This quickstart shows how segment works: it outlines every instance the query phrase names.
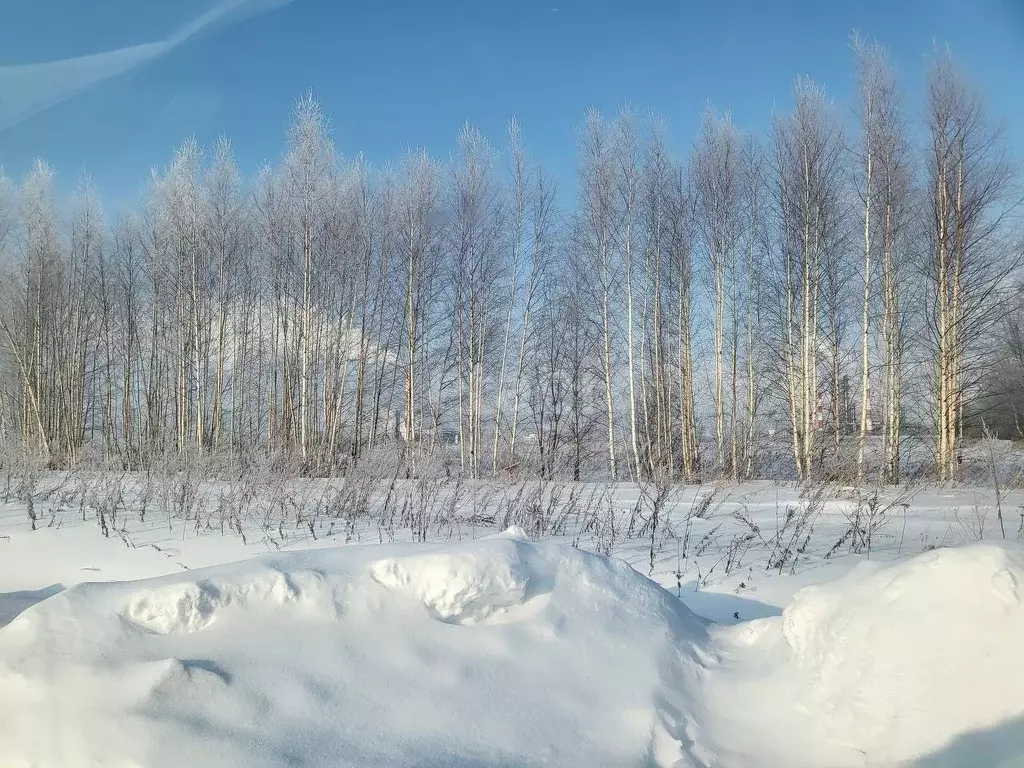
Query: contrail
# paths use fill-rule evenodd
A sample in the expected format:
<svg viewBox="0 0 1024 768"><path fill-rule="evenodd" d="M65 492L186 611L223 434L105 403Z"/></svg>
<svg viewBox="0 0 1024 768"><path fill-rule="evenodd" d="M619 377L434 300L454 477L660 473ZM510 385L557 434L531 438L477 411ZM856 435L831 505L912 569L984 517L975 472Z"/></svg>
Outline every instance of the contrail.
<svg viewBox="0 0 1024 768"><path fill-rule="evenodd" d="M293 0L222 0L218 4L162 40L89 55L41 63L0 67L0 130L7 128L35 114L59 103L103 81L122 74L164 55L201 31L216 24L237 20L287 4Z"/></svg>

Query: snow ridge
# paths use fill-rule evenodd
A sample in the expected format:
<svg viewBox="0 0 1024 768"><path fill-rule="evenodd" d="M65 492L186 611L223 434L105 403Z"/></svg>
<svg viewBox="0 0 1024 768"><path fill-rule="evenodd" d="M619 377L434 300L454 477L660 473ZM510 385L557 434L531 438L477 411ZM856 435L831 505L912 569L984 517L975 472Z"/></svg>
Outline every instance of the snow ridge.
<svg viewBox="0 0 1024 768"><path fill-rule="evenodd" d="M496 537L447 545L350 547L281 554L146 581L80 585L42 599L0 630L0 765L260 768L293 764L360 766L653 766L665 768L803 768L912 765L919 766L1014 765L1024 751L1024 663L1023 548L1013 543L936 550L888 565L865 562L837 580L799 590L781 615L727 626L710 625L625 563L552 543L534 543L514 529Z"/></svg>

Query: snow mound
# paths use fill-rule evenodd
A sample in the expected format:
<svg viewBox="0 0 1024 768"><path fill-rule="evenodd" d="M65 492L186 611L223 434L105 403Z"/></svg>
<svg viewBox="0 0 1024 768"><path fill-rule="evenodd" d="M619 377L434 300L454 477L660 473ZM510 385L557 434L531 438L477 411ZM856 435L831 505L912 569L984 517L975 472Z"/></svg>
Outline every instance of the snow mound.
<svg viewBox="0 0 1024 768"><path fill-rule="evenodd" d="M537 551L530 545L516 538L467 546L457 553L436 553L385 559L370 566L373 578L384 587L404 593L423 603L430 615L442 622L463 625L479 623L523 604L527 599L550 591L552 574L544 562L531 556Z"/></svg>
<svg viewBox="0 0 1024 768"><path fill-rule="evenodd" d="M132 594L122 615L129 622L149 631L159 634L187 633L199 631L210 625L224 609L234 606L242 610L259 606L270 608L297 606L332 617L338 611L329 589L320 575L313 573L289 574L277 571L271 571L265 574L252 574L241 582L219 579L210 579L159 586L152 589L142 589Z"/></svg>
<svg viewBox="0 0 1024 768"><path fill-rule="evenodd" d="M277 768L282 765L381 766L651 766L655 768L833 768L900 765L921 768L1024 765L1024 652L1024 548L1013 544L944 549L890 564L863 563L837 580L798 591L782 615L711 628L668 593L621 562L510 532L485 539L442 546L350 547L266 556L235 564L136 582L85 584L43 596L0 630L0 766L176 768Z"/></svg>
<svg viewBox="0 0 1024 768"><path fill-rule="evenodd" d="M869 755L877 763L888 764L936 751L959 735L993 728L1024 714L1024 654L1020 651L1024 630L1024 606L1021 602L1024 579L1024 550L1015 545L981 544L957 549L939 549L891 565L862 564L838 580L799 591L783 613L782 631L799 686L801 706L814 714L821 738Z"/></svg>
<svg viewBox="0 0 1024 768"><path fill-rule="evenodd" d="M0 631L0 765L251 768L288 765L405 766L695 766L693 704L708 637L705 626L673 597L624 564L559 545L531 543L514 531L496 538L443 546L354 547L281 554L146 581L79 585L34 604Z"/></svg>

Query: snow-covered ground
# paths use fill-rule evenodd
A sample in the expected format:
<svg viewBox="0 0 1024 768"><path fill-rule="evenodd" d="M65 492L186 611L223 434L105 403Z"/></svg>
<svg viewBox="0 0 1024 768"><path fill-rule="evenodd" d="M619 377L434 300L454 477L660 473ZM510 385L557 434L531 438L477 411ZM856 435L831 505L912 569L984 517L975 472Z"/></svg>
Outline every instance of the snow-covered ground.
<svg viewBox="0 0 1024 768"><path fill-rule="evenodd" d="M887 491L760 485L717 488L409 483L363 489L313 481L251 491L225 482L153 486L138 478L51 476L12 491L0 510L0 766L15 766L698 766L1024 766L1024 606L1024 548L1018 542L1024 495L981 489L918 488Z"/></svg>

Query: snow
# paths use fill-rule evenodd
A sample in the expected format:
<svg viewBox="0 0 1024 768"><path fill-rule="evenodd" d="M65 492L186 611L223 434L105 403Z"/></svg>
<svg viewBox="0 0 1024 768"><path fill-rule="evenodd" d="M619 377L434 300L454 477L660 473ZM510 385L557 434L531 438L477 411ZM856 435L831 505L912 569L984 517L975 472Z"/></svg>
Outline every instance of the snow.
<svg viewBox="0 0 1024 768"><path fill-rule="evenodd" d="M78 585L27 609L0 633L0 765L274 766L279 765L630 765L653 755L658 764L670 765L683 757L687 702L692 698L706 627L677 600L625 564L560 545L532 543L514 535L440 547L355 547L266 556L230 565L142 581Z"/></svg>
<svg viewBox="0 0 1024 768"><path fill-rule="evenodd" d="M513 539L499 549L500 557L494 557L495 544L491 542L467 545L458 551L388 558L373 564L369 572L375 581L387 589L420 602L430 615L438 621L461 625L472 625L502 616L534 599L541 600L549 594L553 575L548 565L529 555L532 548Z"/></svg>
<svg viewBox="0 0 1024 768"><path fill-rule="evenodd" d="M921 765L1024 765L1024 695L1019 684L1024 672L1019 640L1024 634L1024 610L1018 585L1024 580L1024 549L1017 543L983 544L929 551L891 564L863 563L839 578L799 590L779 616L719 628L712 634L718 661L710 671L706 702L713 708L735 715L711 722L724 764L812 766L904 765L931 756ZM985 762L977 749L957 759L955 744L969 734L990 734L1010 725L1010 737L996 737ZM777 752L775 758L764 761L766 747Z"/></svg>
<svg viewBox="0 0 1024 768"><path fill-rule="evenodd" d="M1018 546L984 544L956 549L935 550L887 567L865 562L841 579L800 591L784 611L781 630L801 684L800 700L820 718L823 741L842 741L873 756L876 761L895 762L941 747L951 734L986 729L1024 713L1020 681L1024 679L1024 659L1020 652L1020 638L1024 637L1024 609L1020 585L1024 579L1024 551Z"/></svg>
<svg viewBox="0 0 1024 768"><path fill-rule="evenodd" d="M666 540L620 534L642 490L623 487L610 516L538 541L516 526L500 533L465 519L430 528L426 543L396 530L397 543L342 546L343 541L373 541L370 523L331 535L291 535L275 520L274 540L219 534L184 521L130 518L109 538L78 515L52 516L53 524L31 532L16 502L0 510L0 766L459 766L670 766L674 768L830 768L907 765L921 768L1024 765L1024 655L1019 650L1024 631L1024 546L999 539L982 491L927 489L877 529L869 551L835 550L855 507L840 493L816 506L793 488L742 488L699 519L688 517L699 488L666 513ZM799 538L810 543L779 560L801 513L820 508ZM1003 508L1016 511L1019 499L1006 497ZM611 549L610 558L585 549Z"/></svg>

